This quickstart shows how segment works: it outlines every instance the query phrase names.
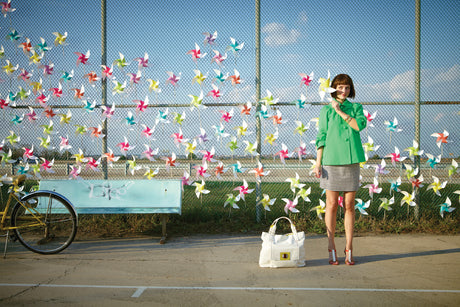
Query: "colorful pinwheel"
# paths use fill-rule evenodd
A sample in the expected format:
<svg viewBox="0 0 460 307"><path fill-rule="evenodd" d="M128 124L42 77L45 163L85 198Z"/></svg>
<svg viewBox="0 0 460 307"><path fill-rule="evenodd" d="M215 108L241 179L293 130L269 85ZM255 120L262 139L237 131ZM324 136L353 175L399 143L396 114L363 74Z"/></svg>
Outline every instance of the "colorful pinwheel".
<svg viewBox="0 0 460 307"><path fill-rule="evenodd" d="M379 187L379 184L377 178L374 177L374 183L372 184L368 184L363 187L363 188L367 188L369 191L369 195L373 200L373 194L380 194L382 190L383 189Z"/></svg>
<svg viewBox="0 0 460 307"><path fill-rule="evenodd" d="M319 78L318 83L320 84L318 90L318 94L320 95L321 101L323 101L325 97L326 94L330 94L336 91L336 89L330 87L330 72L328 69L328 74L327 78Z"/></svg>
<svg viewBox="0 0 460 307"><path fill-rule="evenodd" d="M355 210L357 209L360 213L362 215L368 215L368 213L366 211L367 207L368 209L370 205L370 200L369 200L366 202L358 198L356 198L357 204L355 204Z"/></svg>
<svg viewBox="0 0 460 307"><path fill-rule="evenodd" d="M290 211L293 213L297 213L300 212L296 207L298 203L298 196L297 196L293 199L295 200L291 200L286 198L281 199L285 202L284 210L287 215L289 210Z"/></svg>
<svg viewBox="0 0 460 307"><path fill-rule="evenodd" d="M207 194L211 192L205 188L205 183L203 179L201 182L202 183L194 182L192 185L196 187L195 189L195 193L197 197L198 198L202 197L202 194Z"/></svg>
<svg viewBox="0 0 460 307"><path fill-rule="evenodd" d="M288 178L284 181L286 182L290 182L290 188L295 194L296 188L299 189L303 188L306 185L300 183L300 178L297 172L296 173L296 177L294 178Z"/></svg>
<svg viewBox="0 0 460 307"><path fill-rule="evenodd" d="M200 59L206 56L207 54L208 53L201 54L201 52L200 48L196 42L195 44L195 49L189 50L189 51L185 53L188 54L192 55L192 60L196 63L197 63L197 59Z"/></svg>
<svg viewBox="0 0 460 307"><path fill-rule="evenodd" d="M270 206L271 206L275 203L276 199L277 198L271 199L270 198L268 194L263 194L263 198L255 205L263 205L263 206L266 211L270 211Z"/></svg>
<svg viewBox="0 0 460 307"><path fill-rule="evenodd" d="M312 211L316 211L318 218L322 220L322 214L325 214L326 210L326 205L323 200L319 199L319 202L321 204L309 210Z"/></svg>
<svg viewBox="0 0 460 307"><path fill-rule="evenodd" d="M433 189L433 191L436 195L441 196L440 190L446 187L447 183L447 181L445 181L441 183L438 177L434 176L432 176L433 180L433 184L432 182L427 188L428 189Z"/></svg>

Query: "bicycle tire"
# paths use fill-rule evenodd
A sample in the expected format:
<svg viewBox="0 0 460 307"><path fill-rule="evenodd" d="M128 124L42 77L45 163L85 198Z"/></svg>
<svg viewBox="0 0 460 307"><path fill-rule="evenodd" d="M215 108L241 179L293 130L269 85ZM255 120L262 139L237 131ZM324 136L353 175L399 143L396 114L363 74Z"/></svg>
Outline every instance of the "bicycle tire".
<svg viewBox="0 0 460 307"><path fill-rule="evenodd" d="M13 208L11 219L11 225L20 243L29 250L41 254L55 254L60 252L70 246L76 235L78 226L77 214L71 203L64 197L56 192L48 191L38 191L27 195L21 199L21 202L26 203L31 208L27 209L18 201Z"/></svg>

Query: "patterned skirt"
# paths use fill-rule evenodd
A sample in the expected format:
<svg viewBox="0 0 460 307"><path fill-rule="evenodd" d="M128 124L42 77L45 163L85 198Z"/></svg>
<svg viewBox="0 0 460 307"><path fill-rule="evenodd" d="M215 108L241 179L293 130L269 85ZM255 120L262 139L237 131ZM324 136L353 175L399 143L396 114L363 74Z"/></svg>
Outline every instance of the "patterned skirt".
<svg viewBox="0 0 460 307"><path fill-rule="evenodd" d="M334 191L342 191L346 192L351 191L357 191L359 187L360 168L359 163L354 164L346 165L326 165L322 167L322 174L320 180L320 187L327 190Z"/></svg>

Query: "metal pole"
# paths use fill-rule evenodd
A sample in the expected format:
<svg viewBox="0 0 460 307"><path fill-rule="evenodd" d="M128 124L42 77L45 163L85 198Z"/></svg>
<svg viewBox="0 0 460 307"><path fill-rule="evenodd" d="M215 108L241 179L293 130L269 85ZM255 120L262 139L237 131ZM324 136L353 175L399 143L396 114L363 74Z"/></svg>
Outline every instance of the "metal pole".
<svg viewBox="0 0 460 307"><path fill-rule="evenodd" d="M106 0L101 0L101 65L107 65L107 56L106 51L107 47L106 32ZM107 120L103 120L102 125L102 133L105 135L102 139L102 154L107 153ZM107 106L107 78L102 79L102 106ZM104 178L106 181L108 178L107 159L103 159L101 164Z"/></svg>
<svg viewBox="0 0 460 307"><path fill-rule="evenodd" d="M259 102L261 97L261 81L260 58L260 32L261 34L260 25L260 0L255 0L255 47L256 53L255 57L256 63L255 62L256 74L256 106L257 104L256 113L256 129L257 151L256 163L260 162L261 150L261 120L257 112L260 111L260 106ZM256 181L256 203L262 199L261 184L260 182ZM258 205L256 208L256 220L258 223L261 221L262 211L262 206Z"/></svg>
<svg viewBox="0 0 460 307"><path fill-rule="evenodd" d="M415 99L414 103L415 109L415 115L414 113L415 121L414 123L415 127L415 134L414 138L419 145L419 149L421 147L420 134L420 27L421 29L420 16L421 16L420 12L421 0L415 0ZM417 187L416 191L415 198L416 205L414 211L415 218L418 219L419 215L420 199L420 194ZM415 164L415 168L420 168L420 156L415 156L414 159Z"/></svg>

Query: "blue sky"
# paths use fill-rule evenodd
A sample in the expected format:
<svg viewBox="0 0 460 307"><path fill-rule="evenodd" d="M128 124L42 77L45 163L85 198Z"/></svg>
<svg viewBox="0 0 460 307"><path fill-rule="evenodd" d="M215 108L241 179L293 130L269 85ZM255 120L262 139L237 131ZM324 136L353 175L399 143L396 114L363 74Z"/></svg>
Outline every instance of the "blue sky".
<svg viewBox="0 0 460 307"><path fill-rule="evenodd" d="M356 102L379 101L414 101L414 1L399 1L391 3L365 0L316 2L306 1L265 1L261 0L262 56L262 97L268 88L280 101L288 102L299 98L305 89L299 87L300 78L297 74L315 72L315 79L308 90L308 101L318 102L317 83L318 77L326 77L329 70L333 76L344 71L353 77L357 93ZM213 47L223 54L232 37L245 44L235 64L233 54L229 53L222 71L232 73L237 68L245 82L235 88L227 84L222 90L221 102L244 103L255 98L255 45L254 2L245 0L213 3L206 1L169 2L161 1L108 1L108 50L107 63L118 58L118 52L123 53L129 61L148 52L151 66L144 71L144 78L152 78L161 81L162 91L158 96L159 103L175 102L189 104L188 94L198 95L201 89L206 94L211 88L210 82L218 65L209 63L211 50L202 44L204 37L201 33L218 31L217 46ZM83 82L82 75L92 70L100 73L100 3L96 1L38 0L34 1L12 1L17 11L11 14L11 24L20 34L31 39L34 46L42 36L51 45L54 39L52 32L69 32L64 54L61 47L54 47L47 55L47 59L55 63L55 72L75 70L74 86L79 88ZM433 2L422 1L421 55L422 101L458 101L460 77L460 1L444 0ZM454 128L459 124L458 107L448 107L440 105L427 115L424 124L436 130L448 129L455 138ZM369 106L370 111L379 110L381 117L377 120L382 128L384 120L392 119L393 115L399 113L408 139L412 137L413 115L410 108L394 106L408 111L404 114L389 107ZM199 70L210 74L203 88L191 83L196 66L186 52L194 47L196 41L208 55L196 64ZM10 41L3 41L7 56L13 63L34 71L33 81L39 78L39 73ZM164 83L167 77L165 71L182 72L182 80L175 96L171 86ZM74 51L84 52L91 50L90 65L76 68ZM1 78L7 80L0 84L0 97L4 98L10 89L10 81L14 89L21 83L2 74ZM130 97L143 98L148 95L147 86L145 82L134 89L129 89ZM91 88L86 81L87 97L100 103L100 87ZM136 64L131 64L123 72L115 71L118 80L126 80L126 72L137 72ZM10 32L9 18L1 17L0 30L3 37ZM57 73L43 83L56 86L60 75ZM109 102L121 102L120 97L110 95L111 83L109 89ZM69 94L63 101L74 103ZM204 102L214 102L209 96ZM156 101L151 93L150 101Z"/></svg>

